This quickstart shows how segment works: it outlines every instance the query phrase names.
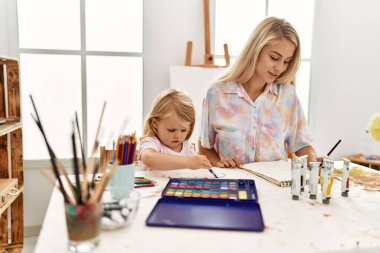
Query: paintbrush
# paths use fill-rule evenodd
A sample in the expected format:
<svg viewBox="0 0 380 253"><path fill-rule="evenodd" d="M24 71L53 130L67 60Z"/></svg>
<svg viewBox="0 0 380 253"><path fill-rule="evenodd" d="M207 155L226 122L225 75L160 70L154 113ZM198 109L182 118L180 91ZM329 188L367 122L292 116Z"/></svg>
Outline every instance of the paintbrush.
<svg viewBox="0 0 380 253"><path fill-rule="evenodd" d="M41 122L39 117L38 112L35 105L32 95L30 95L30 97L34 111L36 115L36 117L33 116L33 114L31 114L32 117L35 122L40 130L43 136L45 143L47 146L51 161L53 169L53 171L57 179L63 195L65 202L71 202L73 201L69 201L69 198L66 192L61 179L60 176L57 165L55 161L56 156L55 155L48 141Z"/></svg>
<svg viewBox="0 0 380 253"><path fill-rule="evenodd" d="M212 169L210 169L212 168L208 169L211 174L214 174L212 175L216 178L218 178L218 177Z"/></svg>
<svg viewBox="0 0 380 253"><path fill-rule="evenodd" d="M79 204L83 204L81 188L81 184L79 176L80 172L79 171L79 165L77 157L76 147L75 134L75 127L74 127L72 135L72 139L73 157L73 166L75 178L76 186L75 185L78 201ZM86 180L85 178L84 180Z"/></svg>
<svg viewBox="0 0 380 253"><path fill-rule="evenodd" d="M327 154L327 156L331 156L330 155L340 143L341 141L341 139L338 140L338 141L331 149Z"/></svg>

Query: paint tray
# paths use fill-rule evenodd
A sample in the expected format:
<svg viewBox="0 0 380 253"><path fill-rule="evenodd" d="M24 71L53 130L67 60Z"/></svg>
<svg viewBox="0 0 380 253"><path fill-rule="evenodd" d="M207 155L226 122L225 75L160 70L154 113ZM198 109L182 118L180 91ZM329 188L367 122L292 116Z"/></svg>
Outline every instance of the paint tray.
<svg viewBox="0 0 380 253"><path fill-rule="evenodd" d="M255 184L254 180L240 179L209 179L171 178L162 193L162 197L158 201L145 222L149 226L174 227L211 229L230 230L253 231L263 231L264 225Z"/></svg>

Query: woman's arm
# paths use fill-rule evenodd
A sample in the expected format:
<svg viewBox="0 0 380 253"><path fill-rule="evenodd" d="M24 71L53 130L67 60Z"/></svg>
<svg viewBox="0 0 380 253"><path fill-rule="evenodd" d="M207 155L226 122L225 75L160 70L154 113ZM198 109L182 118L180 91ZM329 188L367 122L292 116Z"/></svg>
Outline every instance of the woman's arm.
<svg viewBox="0 0 380 253"><path fill-rule="evenodd" d="M204 155L184 156L179 156L173 155L157 152L152 149L145 149L141 155L141 159L144 163L145 166L151 169L156 170L165 170L178 169L187 168L192 169L207 168L211 168L212 166L209 160Z"/></svg>
<svg viewBox="0 0 380 253"><path fill-rule="evenodd" d="M226 159L221 159L218 154L214 148L210 149L204 148L199 141L198 145L200 154L202 154L206 156L210 161L213 166L217 167L226 168L230 168L239 167L243 166L244 162L235 157L225 158Z"/></svg>

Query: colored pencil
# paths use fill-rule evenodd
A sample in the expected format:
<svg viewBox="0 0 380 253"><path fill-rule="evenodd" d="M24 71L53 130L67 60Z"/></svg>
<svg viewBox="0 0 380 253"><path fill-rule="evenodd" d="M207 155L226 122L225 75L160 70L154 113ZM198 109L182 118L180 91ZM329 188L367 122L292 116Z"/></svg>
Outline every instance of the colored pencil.
<svg viewBox="0 0 380 253"><path fill-rule="evenodd" d="M140 188L149 187L153 187L156 185L154 184L138 184L140 185L135 185L134 189L135 188Z"/></svg>

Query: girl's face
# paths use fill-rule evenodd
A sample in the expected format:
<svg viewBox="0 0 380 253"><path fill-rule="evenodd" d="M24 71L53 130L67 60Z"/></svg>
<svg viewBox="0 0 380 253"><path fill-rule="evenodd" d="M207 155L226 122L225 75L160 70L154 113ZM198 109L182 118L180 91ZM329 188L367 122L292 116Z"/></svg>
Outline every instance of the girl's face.
<svg viewBox="0 0 380 253"><path fill-rule="evenodd" d="M177 117L172 116L168 116L160 120L153 119L152 124L153 122L153 128L157 131L157 136L164 145L168 147L174 151L179 152L182 150L182 144L185 140L190 130L190 122L180 122Z"/></svg>
<svg viewBox="0 0 380 253"><path fill-rule="evenodd" d="M271 84L284 72L286 71L293 57L296 48L294 44L288 40L284 38L276 42L271 45L265 46L262 50L259 56L256 69L254 75L255 79L261 82Z"/></svg>

